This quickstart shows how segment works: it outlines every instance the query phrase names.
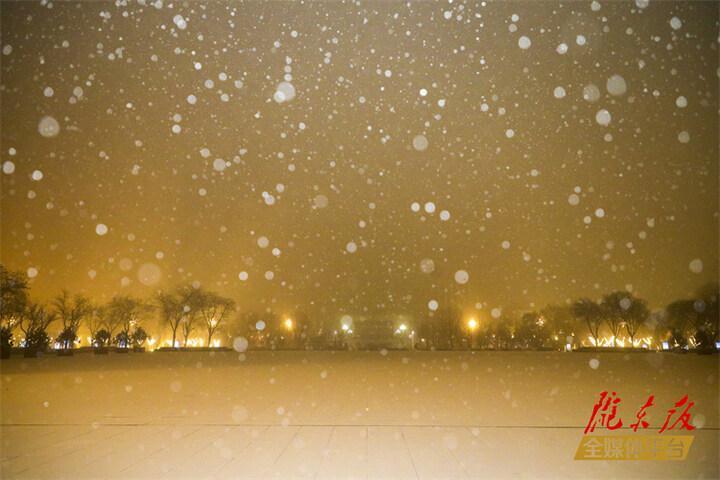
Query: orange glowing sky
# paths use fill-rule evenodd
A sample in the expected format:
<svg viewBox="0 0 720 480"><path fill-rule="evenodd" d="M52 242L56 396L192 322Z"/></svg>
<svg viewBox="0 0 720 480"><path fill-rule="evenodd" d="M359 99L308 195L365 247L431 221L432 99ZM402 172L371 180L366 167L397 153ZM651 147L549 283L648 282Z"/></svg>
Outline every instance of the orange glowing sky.
<svg viewBox="0 0 720 480"><path fill-rule="evenodd" d="M336 2L311 3L247 2L147 2L122 6L100 2L3 2L1 6L2 263L32 274L32 294L45 299L65 287L103 301L120 292L149 297L158 289L193 281L233 297L242 308L294 308L331 313L393 310L425 315L430 299L511 311L627 288L659 307L718 277L718 3L707 2L615 2ZM277 86L285 80L293 86L296 97L278 103ZM454 279L462 269L470 278L463 285Z"/></svg>

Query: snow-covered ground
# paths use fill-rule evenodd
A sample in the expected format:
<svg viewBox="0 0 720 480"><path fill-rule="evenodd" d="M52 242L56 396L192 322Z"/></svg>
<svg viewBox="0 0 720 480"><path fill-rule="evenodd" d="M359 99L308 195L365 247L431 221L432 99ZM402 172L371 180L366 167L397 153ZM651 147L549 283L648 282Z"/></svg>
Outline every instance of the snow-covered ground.
<svg viewBox="0 0 720 480"><path fill-rule="evenodd" d="M200 477L421 478L515 477L654 478L719 478L718 356L659 354L496 352L301 352L216 353L155 353L100 356L85 354L67 358L13 359L2 362L2 478L196 478ZM695 439L686 462L574 462L573 456L600 390L616 390L622 400L618 410L626 426L635 421L635 413L651 393L656 404L647 415L652 427L660 427L671 405L687 393L696 404L692 409Z"/></svg>

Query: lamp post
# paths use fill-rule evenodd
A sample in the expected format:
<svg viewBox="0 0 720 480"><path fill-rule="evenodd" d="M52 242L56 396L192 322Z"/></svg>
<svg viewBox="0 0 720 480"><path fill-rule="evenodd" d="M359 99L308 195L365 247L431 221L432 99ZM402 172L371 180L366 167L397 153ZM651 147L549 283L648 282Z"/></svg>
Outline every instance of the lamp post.
<svg viewBox="0 0 720 480"><path fill-rule="evenodd" d="M398 331L402 338L405 334L408 329L407 324L403 323L398 327ZM410 348L408 349L412 350L413 348L413 341L412 337L414 332L411 332L409 336L408 337L410 341Z"/></svg>
<svg viewBox="0 0 720 480"><path fill-rule="evenodd" d="M284 326L287 331L288 338L292 343L293 339L292 337L294 325L292 318L286 318L283 323Z"/></svg>
<svg viewBox="0 0 720 480"><path fill-rule="evenodd" d="M470 332L470 347L471 351L473 349L475 332L477 330L478 326L478 321L474 318L472 318L468 320L467 326Z"/></svg>
<svg viewBox="0 0 720 480"><path fill-rule="evenodd" d="M345 345L348 350L349 346L347 342L347 338L350 333L350 328L349 324L343 323L341 326L342 337L342 341Z"/></svg>

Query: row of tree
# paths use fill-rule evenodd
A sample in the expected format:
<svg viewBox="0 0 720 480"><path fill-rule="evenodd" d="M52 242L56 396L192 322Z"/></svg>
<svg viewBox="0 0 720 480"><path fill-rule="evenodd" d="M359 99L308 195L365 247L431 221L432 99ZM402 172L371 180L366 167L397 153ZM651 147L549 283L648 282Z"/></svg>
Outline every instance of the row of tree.
<svg viewBox="0 0 720 480"><path fill-rule="evenodd" d="M416 331L415 344L420 347L450 349L464 348L517 349L563 349L568 342L574 346L587 336L591 337L595 346L601 346L604 336L609 337L610 346L616 347L620 338L627 337L630 346L634 346L641 333L657 342L667 341L670 346L684 349L691 347L703 350L713 350L719 338L718 285L712 284L701 288L693 298L674 301L661 311L651 312L646 301L626 291L618 291L610 293L597 300L582 298L567 305L551 305L539 311L526 312L518 317L501 317L471 324L458 307L447 306L439 310L433 318L421 320L414 327Z"/></svg>
<svg viewBox="0 0 720 480"><path fill-rule="evenodd" d="M41 350L48 347L50 341L49 330L52 324L59 323L55 341L64 349L73 348L82 325L88 329L93 346L142 347L148 336L142 324L154 316L171 332L172 347L187 346L191 335L198 330L204 333L210 346L219 329L224 327L233 334L245 337L251 347L337 348L353 336L362 337L363 328L340 330L333 320L311 322L303 312L296 312L290 317L282 317L272 312L243 312L238 315L233 300L195 286L183 286L157 294L148 302L129 296L116 296L104 305L97 305L83 295L71 295L65 290L46 305L33 302L28 296L28 281L23 273L9 271L0 264L0 284L2 299L0 306L0 344L4 350L10 349L16 330L24 335L26 348ZM448 304L430 317L418 319L403 334L414 331L410 341L419 348L438 349L482 348L563 349L568 342L576 346L587 335L599 346L604 333L611 338L612 346L622 336L629 338L631 347L640 333L679 348L693 347L707 350L714 349L719 334L718 285L714 284L701 288L694 297L673 302L661 311L651 313L645 301L626 291L611 292L597 301L583 298L564 306L551 305L539 311L527 312L516 318L504 317L470 324L460 309ZM389 325L387 336L393 336L392 320L384 319Z"/></svg>
<svg viewBox="0 0 720 480"><path fill-rule="evenodd" d="M104 305L97 305L83 295L70 295L65 289L47 305L36 303L29 298L27 277L20 272L13 272L0 265L0 287L2 298L0 305L0 345L6 350L12 347L15 330L22 332L26 348L36 350L47 349L50 341L49 328L56 323L61 323L55 340L64 349L71 349L78 338L78 332L83 325L88 329L93 346L100 347L114 344L121 348L142 347L148 336L142 324L155 310L159 311L162 320L172 331L172 346L178 346L177 336L180 331L186 345L191 334L197 329L202 329L207 336L208 345L212 344L213 337L235 308L234 301L201 288L182 287L170 292L162 292L149 302L129 296L116 296Z"/></svg>
<svg viewBox="0 0 720 480"><path fill-rule="evenodd" d="M713 350L718 339L719 330L718 289L717 285L707 285L699 290L694 298L674 301L670 304L654 318L650 314L645 301L636 298L626 292L615 292L605 296L599 303L588 299L581 299L573 304L573 311L576 317L583 320L597 344L600 330L604 324L612 335L613 343L625 330L632 343L641 327L654 325L654 336L675 346L682 348L692 346L702 350Z"/></svg>

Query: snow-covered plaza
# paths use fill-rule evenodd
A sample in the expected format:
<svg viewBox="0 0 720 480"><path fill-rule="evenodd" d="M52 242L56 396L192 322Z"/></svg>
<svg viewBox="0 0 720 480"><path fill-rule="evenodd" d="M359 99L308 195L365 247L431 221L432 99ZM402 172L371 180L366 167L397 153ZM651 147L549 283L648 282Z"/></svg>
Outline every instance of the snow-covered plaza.
<svg viewBox="0 0 720 480"><path fill-rule="evenodd" d="M66 358L13 359L2 362L2 478L17 478L523 478L719 478L718 356L659 354L504 352L390 352L281 352L155 353L97 356L85 353ZM600 391L615 390L620 398L619 415L625 422L625 432L649 393L655 396L656 407L647 414L651 429L658 429L672 404L686 394L695 404L692 415L694 442L686 461L573 461L573 457Z"/></svg>

